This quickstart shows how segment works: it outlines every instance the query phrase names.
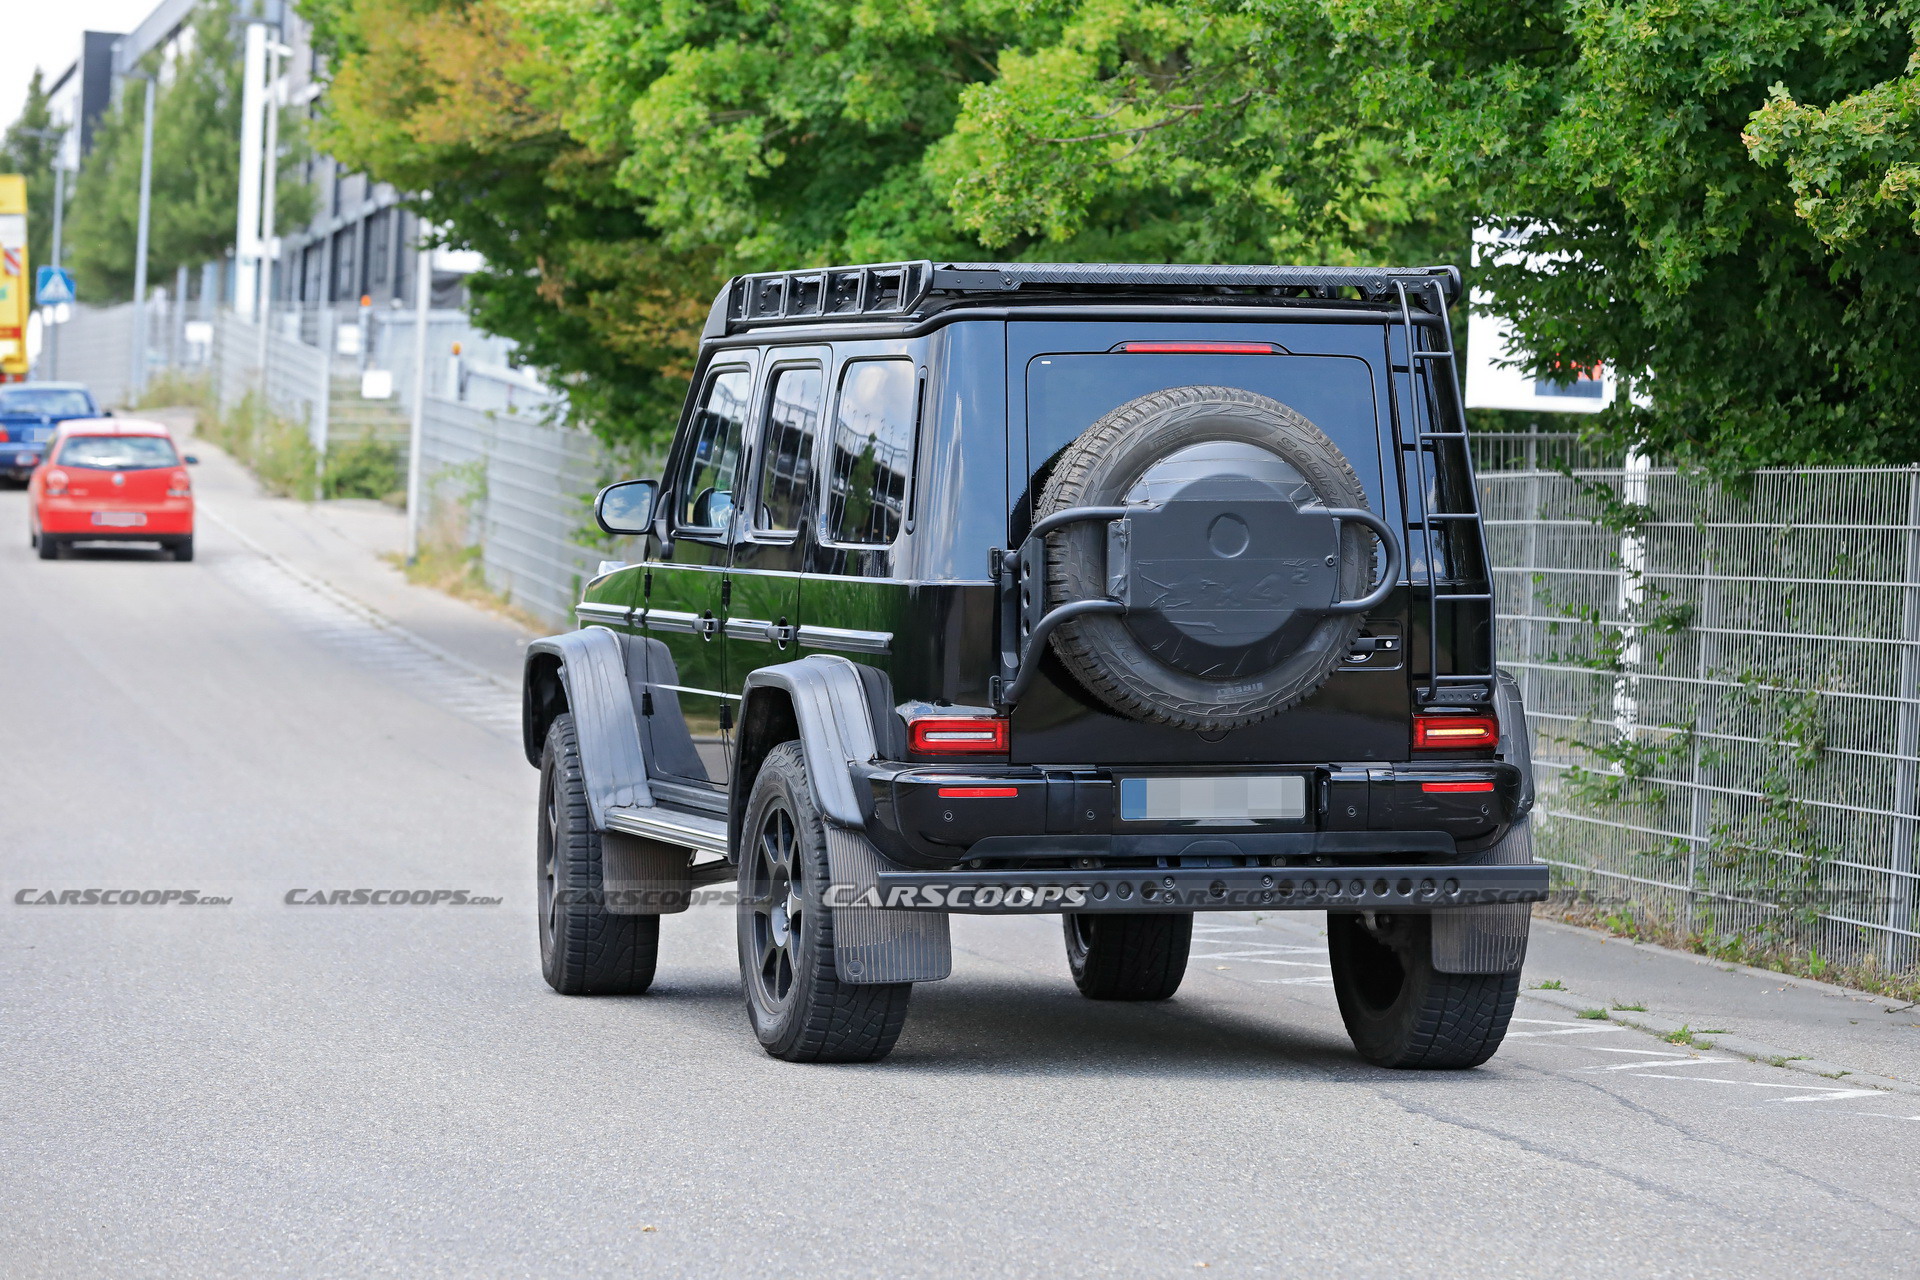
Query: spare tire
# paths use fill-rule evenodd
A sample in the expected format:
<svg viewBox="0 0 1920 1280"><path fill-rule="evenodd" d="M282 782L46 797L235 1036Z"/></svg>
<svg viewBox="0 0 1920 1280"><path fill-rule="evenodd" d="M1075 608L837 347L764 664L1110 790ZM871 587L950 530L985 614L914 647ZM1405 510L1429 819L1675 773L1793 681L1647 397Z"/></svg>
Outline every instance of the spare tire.
<svg viewBox="0 0 1920 1280"><path fill-rule="evenodd" d="M1267 397L1235 387L1189 386L1143 395L1099 419L1063 452L1041 496L1035 520L1073 507L1128 505L1162 521L1151 542L1135 527L1127 614L1082 614L1053 630L1052 648L1066 668L1097 700L1128 718L1202 731L1230 730L1269 718L1317 691L1344 658L1363 622L1357 613L1329 613L1313 605L1357 598L1369 590L1373 563L1372 535L1349 521L1337 524L1311 508L1365 508L1365 492L1346 457L1326 434L1294 409ZM1110 595L1109 556L1121 557L1107 522L1092 520L1066 525L1047 536L1048 606ZM1162 515L1184 509L1180 521Z"/></svg>

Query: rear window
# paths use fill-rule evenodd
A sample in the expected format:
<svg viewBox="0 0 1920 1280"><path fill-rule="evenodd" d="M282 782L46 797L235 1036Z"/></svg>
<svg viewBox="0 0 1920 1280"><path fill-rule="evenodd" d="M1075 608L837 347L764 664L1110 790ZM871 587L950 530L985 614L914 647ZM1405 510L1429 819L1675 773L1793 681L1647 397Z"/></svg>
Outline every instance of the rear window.
<svg viewBox="0 0 1920 1280"><path fill-rule="evenodd" d="M1151 392L1190 385L1237 387L1265 395L1293 408L1319 427L1348 458L1376 510L1381 510L1384 474L1371 371L1364 360L1348 356L1178 353L1161 351L1054 354L1035 358L1028 366L1028 461L1037 470L1107 412Z"/></svg>
<svg viewBox="0 0 1920 1280"><path fill-rule="evenodd" d="M63 466L112 470L124 470L178 466L178 457L169 439L157 436L76 436L68 439L59 454L58 463Z"/></svg>
<svg viewBox="0 0 1920 1280"><path fill-rule="evenodd" d="M17 414L32 414L56 417L89 417L94 415L95 409L86 393L75 389L17 387L0 389L0 413Z"/></svg>

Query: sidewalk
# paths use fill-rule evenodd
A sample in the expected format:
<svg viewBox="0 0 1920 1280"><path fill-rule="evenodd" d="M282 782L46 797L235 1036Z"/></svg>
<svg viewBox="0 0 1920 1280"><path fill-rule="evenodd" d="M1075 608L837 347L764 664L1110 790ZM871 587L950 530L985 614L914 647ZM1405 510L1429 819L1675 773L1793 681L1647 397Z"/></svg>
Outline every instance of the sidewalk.
<svg viewBox="0 0 1920 1280"><path fill-rule="evenodd" d="M200 516L345 595L468 664L518 688L525 647L535 634L515 621L406 580L403 574L381 556L403 552L405 541L404 513L377 501L356 499L304 502L267 495L243 466L204 438L193 435L190 448L200 462L194 473ZM138 416L165 422L184 438L193 415L190 410L142 411Z"/></svg>
<svg viewBox="0 0 1920 1280"><path fill-rule="evenodd" d="M1719 1048L1747 1056L1805 1058L1830 1070L1833 1064L1857 1074L1871 1073L1920 1087L1920 1007L1807 979L1729 964L1651 944L1638 943L1538 917L1533 922L1522 990L1527 997L1578 1010L1644 1005L1645 1016L1622 1010L1616 1019L1662 1032L1684 1026ZM1751 1041L1771 1052L1749 1054L1734 1041ZM1565 991L1538 988L1542 982L1561 982Z"/></svg>
<svg viewBox="0 0 1920 1280"><path fill-rule="evenodd" d="M1523 1012L1545 1004L1572 1011L1607 1010L1611 1018L1659 1036L1685 1028L1718 1050L1822 1074L1850 1073L1855 1083L1920 1091L1920 1008L1806 979L1734 965L1543 919L1535 919L1523 979ZM404 545L404 516L378 502L353 500L308 503L266 496L245 469L208 442L195 438L193 449L202 460L195 477L203 513L253 545L512 688L518 688L523 651L532 635L515 622L407 580L380 556ZM1318 917L1268 917L1264 927L1306 936L1322 932ZM184 434L189 415L181 410L143 414L166 421Z"/></svg>

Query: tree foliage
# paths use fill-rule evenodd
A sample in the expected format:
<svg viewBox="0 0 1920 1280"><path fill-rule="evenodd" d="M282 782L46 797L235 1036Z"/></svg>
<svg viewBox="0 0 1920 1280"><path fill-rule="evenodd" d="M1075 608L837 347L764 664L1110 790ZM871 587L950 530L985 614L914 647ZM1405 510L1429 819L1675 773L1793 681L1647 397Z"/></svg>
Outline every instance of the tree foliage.
<svg viewBox="0 0 1920 1280"><path fill-rule="evenodd" d="M1528 257L1484 266L1475 277L1532 350L1536 373L1607 361L1651 394L1645 407L1619 403L1600 424L1616 437L1708 465L1920 458L1920 370L1897 348L1920 306L1920 139L1914 63L1916 0L1121 0L714 0L325 0L318 18L336 53L331 145L374 174L416 191L450 242L481 249L493 266L479 284L483 320L576 384L576 398L613 438L656 432L679 388L698 316L722 276L737 270L898 257L1238 261L1427 261L1464 258L1476 223L1522 238Z"/></svg>
<svg viewBox="0 0 1920 1280"><path fill-rule="evenodd" d="M36 266L51 263L52 215L55 191L53 163L61 141L53 120L41 73L37 68L31 78L23 110L0 138L0 172L22 174L26 179L28 207L28 239L29 261Z"/></svg>

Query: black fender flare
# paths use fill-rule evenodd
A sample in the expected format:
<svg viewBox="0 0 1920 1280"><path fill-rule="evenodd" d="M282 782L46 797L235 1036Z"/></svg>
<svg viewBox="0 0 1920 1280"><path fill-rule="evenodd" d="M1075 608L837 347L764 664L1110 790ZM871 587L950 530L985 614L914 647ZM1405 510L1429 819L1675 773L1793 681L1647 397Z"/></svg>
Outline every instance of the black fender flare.
<svg viewBox="0 0 1920 1280"><path fill-rule="evenodd" d="M564 711L573 714L593 827L604 831L607 811L616 808L649 807L654 803L648 785L644 749L626 670L625 648L616 634L600 626L535 639L528 646L523 674L523 744L528 762L538 767L551 720Z"/></svg>
<svg viewBox="0 0 1920 1280"><path fill-rule="evenodd" d="M876 730L876 705L885 706L885 673L836 655L813 654L796 661L756 668L744 682L730 798L731 828L737 832L743 823L747 796L766 752L779 742L796 738L801 742L815 805L830 824L850 831L865 831L868 817L854 778L854 767L875 760L885 729Z"/></svg>

